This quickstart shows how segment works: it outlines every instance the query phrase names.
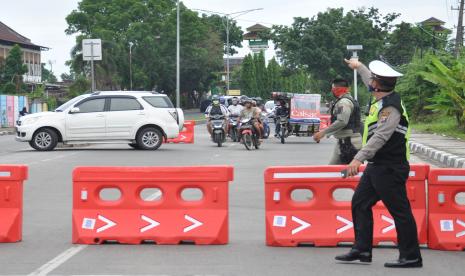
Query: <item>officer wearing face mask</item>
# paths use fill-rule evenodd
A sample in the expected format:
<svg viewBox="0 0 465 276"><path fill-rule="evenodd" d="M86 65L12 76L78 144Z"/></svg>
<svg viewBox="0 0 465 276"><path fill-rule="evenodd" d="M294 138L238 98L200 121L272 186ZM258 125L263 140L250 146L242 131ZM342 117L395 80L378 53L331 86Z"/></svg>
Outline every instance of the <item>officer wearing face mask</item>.
<svg viewBox="0 0 465 276"><path fill-rule="evenodd" d="M398 238L399 256L397 260L385 263L385 267L407 268L412 267L422 267L422 260L417 235L417 228L407 196L406 185L410 169L409 165L408 138L410 133L408 116L399 95L394 91L397 79L403 75L383 62L375 60L370 63L368 68L356 59L346 60L346 62L351 69L357 69L364 82L369 88L374 99L371 104L368 116L365 121L365 125L362 148L347 168L348 176L356 175L362 162L369 161L352 198L352 212L355 235L355 242L350 252L335 258L340 261L352 261L371 262L372 258L373 230L373 217L372 208L379 200L383 202L394 220Z"/></svg>
<svg viewBox="0 0 465 276"><path fill-rule="evenodd" d="M350 95L349 86L349 81L339 78L333 81L332 86L332 93L336 100L331 108L331 124L328 128L316 133L313 137L316 142L318 142L324 137L334 136L338 140L329 163L330 165L347 164L351 162L355 155L361 147L362 143L362 138L359 132L360 126L360 110L358 102Z"/></svg>

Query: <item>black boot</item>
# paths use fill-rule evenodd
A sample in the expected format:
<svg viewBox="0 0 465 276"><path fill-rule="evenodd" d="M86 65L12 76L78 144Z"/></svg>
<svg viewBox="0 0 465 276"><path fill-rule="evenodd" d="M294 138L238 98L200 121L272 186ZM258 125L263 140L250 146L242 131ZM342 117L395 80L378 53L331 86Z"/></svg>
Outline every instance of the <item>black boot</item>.
<svg viewBox="0 0 465 276"><path fill-rule="evenodd" d="M343 255L339 255L334 258L339 261L350 262L358 260L361 262L367 263L371 263L372 261L372 256L371 252L362 252L356 249L351 249L349 253Z"/></svg>
<svg viewBox="0 0 465 276"><path fill-rule="evenodd" d="M394 268L418 268L422 267L422 259L421 257L413 260L408 260L404 258L400 259L390 262L385 263L384 265L385 267Z"/></svg>

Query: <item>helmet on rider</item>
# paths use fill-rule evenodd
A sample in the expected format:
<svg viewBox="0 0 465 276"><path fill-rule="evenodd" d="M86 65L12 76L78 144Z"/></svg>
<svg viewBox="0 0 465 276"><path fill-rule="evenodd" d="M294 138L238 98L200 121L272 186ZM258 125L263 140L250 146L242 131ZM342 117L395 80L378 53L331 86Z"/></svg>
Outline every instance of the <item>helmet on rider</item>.
<svg viewBox="0 0 465 276"><path fill-rule="evenodd" d="M212 95L212 105L216 106L220 104L220 99L218 95L214 95L213 97Z"/></svg>
<svg viewBox="0 0 465 276"><path fill-rule="evenodd" d="M225 98L224 97L220 97L219 100L220 104L224 105L225 103Z"/></svg>
<svg viewBox="0 0 465 276"><path fill-rule="evenodd" d="M249 98L244 98L242 99L245 107L251 107L252 105L252 100Z"/></svg>

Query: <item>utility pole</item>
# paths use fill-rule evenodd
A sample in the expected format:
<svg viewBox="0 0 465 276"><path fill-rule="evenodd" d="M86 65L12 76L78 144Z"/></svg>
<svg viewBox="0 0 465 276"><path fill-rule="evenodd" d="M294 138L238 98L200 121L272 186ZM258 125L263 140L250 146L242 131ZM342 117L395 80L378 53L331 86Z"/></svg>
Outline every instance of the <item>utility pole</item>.
<svg viewBox="0 0 465 276"><path fill-rule="evenodd" d="M465 0L460 0L460 5L458 9L454 8L451 9L454 10L458 10L459 12L458 22L457 29L456 39L455 52L456 57L459 57L461 50L463 46L463 32L464 34L463 24L464 4Z"/></svg>
<svg viewBox="0 0 465 276"><path fill-rule="evenodd" d="M229 18L227 18L226 21L226 26L227 44L226 50L227 54L227 75L226 79L227 85L227 95L229 95L230 85L230 54L229 37L229 30L230 32L229 25Z"/></svg>
<svg viewBox="0 0 465 276"><path fill-rule="evenodd" d="M229 41L230 29L230 21L235 19L241 16L254 11L263 10L263 8L256 8L258 9L253 9L245 10L237 12L229 13L225 13L212 11L201 9L192 9L194 10L213 14L222 15L223 17L223 24L225 28L226 32L226 66L226 79L227 95L229 95L230 83L230 45Z"/></svg>
<svg viewBox="0 0 465 276"><path fill-rule="evenodd" d="M177 32L176 53L176 108L180 108L180 4L179 0L177 0Z"/></svg>
<svg viewBox="0 0 465 276"><path fill-rule="evenodd" d="M130 78L130 90L131 92L133 88L132 71L132 48L134 44L133 42L129 42L129 62Z"/></svg>

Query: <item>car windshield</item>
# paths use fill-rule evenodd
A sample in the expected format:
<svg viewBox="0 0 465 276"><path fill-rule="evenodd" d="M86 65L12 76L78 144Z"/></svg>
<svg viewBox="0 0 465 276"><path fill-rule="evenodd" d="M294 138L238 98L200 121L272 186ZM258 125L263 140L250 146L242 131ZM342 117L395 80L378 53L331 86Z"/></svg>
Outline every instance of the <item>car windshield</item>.
<svg viewBox="0 0 465 276"><path fill-rule="evenodd" d="M78 101L86 97L86 95L80 95L68 101L62 105L55 109L55 112L62 112Z"/></svg>

